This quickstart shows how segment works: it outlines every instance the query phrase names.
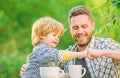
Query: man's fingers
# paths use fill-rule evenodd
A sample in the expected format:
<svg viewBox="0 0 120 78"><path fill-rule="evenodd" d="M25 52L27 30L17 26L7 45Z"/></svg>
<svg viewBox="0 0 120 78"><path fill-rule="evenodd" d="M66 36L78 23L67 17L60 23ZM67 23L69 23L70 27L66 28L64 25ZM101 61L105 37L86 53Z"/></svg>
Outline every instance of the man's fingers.
<svg viewBox="0 0 120 78"><path fill-rule="evenodd" d="M26 69L27 65L25 64L23 64L20 70L20 75L21 77L24 73Z"/></svg>
<svg viewBox="0 0 120 78"><path fill-rule="evenodd" d="M24 65L23 63L22 68L26 69L27 65L25 63Z"/></svg>
<svg viewBox="0 0 120 78"><path fill-rule="evenodd" d="M93 60L94 58L94 56L90 55L88 55L88 59Z"/></svg>
<svg viewBox="0 0 120 78"><path fill-rule="evenodd" d="M22 76L24 74L23 71L20 71L20 76Z"/></svg>

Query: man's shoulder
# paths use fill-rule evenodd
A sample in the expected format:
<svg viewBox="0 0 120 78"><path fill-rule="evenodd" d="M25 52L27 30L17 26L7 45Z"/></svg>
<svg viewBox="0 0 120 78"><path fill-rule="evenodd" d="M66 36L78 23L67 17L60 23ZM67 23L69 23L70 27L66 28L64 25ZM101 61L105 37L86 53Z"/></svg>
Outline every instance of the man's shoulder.
<svg viewBox="0 0 120 78"><path fill-rule="evenodd" d="M111 38L99 37L94 37L93 39L98 42L111 42L115 41L115 40Z"/></svg>
<svg viewBox="0 0 120 78"><path fill-rule="evenodd" d="M93 42L92 42L95 48L96 47L107 48L110 47L108 48L120 47L120 44L118 42L111 38L107 38L99 37L94 37Z"/></svg>

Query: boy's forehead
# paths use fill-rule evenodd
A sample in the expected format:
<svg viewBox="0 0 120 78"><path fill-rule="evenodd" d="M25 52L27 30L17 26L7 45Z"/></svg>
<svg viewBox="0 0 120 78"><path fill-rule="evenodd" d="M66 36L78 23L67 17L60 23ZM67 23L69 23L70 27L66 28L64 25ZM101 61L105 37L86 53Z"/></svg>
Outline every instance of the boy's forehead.
<svg viewBox="0 0 120 78"><path fill-rule="evenodd" d="M54 31L51 33L59 35L61 34L61 31Z"/></svg>

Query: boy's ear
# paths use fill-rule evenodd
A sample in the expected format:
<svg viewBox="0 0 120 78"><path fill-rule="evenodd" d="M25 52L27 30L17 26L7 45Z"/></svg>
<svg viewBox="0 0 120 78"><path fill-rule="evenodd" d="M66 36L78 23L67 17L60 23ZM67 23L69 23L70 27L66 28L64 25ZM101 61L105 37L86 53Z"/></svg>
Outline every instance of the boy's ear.
<svg viewBox="0 0 120 78"><path fill-rule="evenodd" d="M40 36L40 39L43 39L44 37L45 36Z"/></svg>

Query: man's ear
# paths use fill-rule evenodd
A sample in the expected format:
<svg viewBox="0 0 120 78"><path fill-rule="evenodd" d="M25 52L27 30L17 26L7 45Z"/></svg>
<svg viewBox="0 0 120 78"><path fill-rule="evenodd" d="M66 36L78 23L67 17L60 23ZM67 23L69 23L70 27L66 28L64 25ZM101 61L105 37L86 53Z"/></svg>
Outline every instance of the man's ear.
<svg viewBox="0 0 120 78"><path fill-rule="evenodd" d="M92 29L94 32L95 26L95 22L93 20L92 25Z"/></svg>

